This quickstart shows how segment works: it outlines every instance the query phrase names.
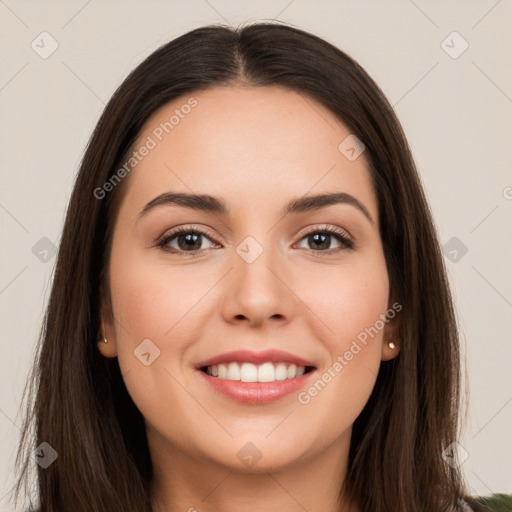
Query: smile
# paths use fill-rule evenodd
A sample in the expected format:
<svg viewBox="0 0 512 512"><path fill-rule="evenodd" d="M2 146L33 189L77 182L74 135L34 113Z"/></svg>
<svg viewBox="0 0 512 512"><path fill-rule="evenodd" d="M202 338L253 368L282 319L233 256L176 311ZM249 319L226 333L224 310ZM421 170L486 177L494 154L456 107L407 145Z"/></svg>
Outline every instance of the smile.
<svg viewBox="0 0 512 512"><path fill-rule="evenodd" d="M234 361L224 364L217 364L200 368L202 371L211 376L222 380L237 381L252 383L257 382L265 383L297 378L312 370L315 367L309 366L299 366L292 364L281 362L272 362L268 361L258 365L247 362L239 362Z"/></svg>
<svg viewBox="0 0 512 512"><path fill-rule="evenodd" d="M309 383L315 374L317 368L311 361L289 352L274 348L258 352L242 349L222 353L196 363L195 367L196 373L207 385L209 390L243 404L264 404L272 402L298 391Z"/></svg>

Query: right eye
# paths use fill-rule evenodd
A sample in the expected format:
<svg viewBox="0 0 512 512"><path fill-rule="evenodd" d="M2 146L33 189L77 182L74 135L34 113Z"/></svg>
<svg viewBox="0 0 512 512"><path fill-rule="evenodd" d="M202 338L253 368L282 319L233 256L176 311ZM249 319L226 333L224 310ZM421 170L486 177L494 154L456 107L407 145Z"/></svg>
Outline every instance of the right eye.
<svg viewBox="0 0 512 512"><path fill-rule="evenodd" d="M202 237L207 239L214 245L209 234L196 228L184 227L180 227L168 233L161 239L157 242L157 246L164 250L181 256L188 254L193 256L206 249L201 247L202 243L201 241ZM175 243L178 245L173 245Z"/></svg>

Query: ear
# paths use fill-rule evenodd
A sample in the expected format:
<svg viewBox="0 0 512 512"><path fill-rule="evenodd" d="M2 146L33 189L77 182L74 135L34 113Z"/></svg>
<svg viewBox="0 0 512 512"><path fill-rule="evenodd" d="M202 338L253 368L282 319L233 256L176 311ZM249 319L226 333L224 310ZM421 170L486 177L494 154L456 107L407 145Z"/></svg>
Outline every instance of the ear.
<svg viewBox="0 0 512 512"><path fill-rule="evenodd" d="M110 294L103 284L100 287L100 300L101 322L101 331L99 334L99 341L97 341L98 349L103 356L110 358L117 357L117 345L115 325L111 302Z"/></svg>
<svg viewBox="0 0 512 512"><path fill-rule="evenodd" d="M381 359L384 361L390 360L396 357L399 353L402 345L402 341L400 333L401 329L400 311L402 311L402 307L400 303L396 301L390 301L390 305L386 313L386 323L383 331L382 346L382 354ZM392 346L388 345L392 342Z"/></svg>

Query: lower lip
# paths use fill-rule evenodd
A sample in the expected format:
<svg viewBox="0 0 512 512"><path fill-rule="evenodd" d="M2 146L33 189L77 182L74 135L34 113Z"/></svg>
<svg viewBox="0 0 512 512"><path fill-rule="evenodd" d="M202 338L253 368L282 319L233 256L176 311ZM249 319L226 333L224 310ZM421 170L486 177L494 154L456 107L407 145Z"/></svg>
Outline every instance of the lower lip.
<svg viewBox="0 0 512 512"><path fill-rule="evenodd" d="M201 370L197 370L211 387L217 391L232 399L245 404L264 404L276 401L291 393L298 391L308 382L315 370L313 370L299 377L277 381L264 383L258 382L249 382L235 381L214 377L207 374Z"/></svg>

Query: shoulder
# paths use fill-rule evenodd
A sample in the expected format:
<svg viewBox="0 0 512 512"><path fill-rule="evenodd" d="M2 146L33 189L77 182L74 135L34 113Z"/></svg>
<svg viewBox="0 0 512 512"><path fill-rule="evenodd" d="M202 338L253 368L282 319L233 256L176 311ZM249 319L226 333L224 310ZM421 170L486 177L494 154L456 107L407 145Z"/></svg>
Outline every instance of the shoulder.
<svg viewBox="0 0 512 512"><path fill-rule="evenodd" d="M493 494L492 496L486 497L475 497L469 498L465 501L464 506L461 510L461 512L512 512L512 495L506 494Z"/></svg>

